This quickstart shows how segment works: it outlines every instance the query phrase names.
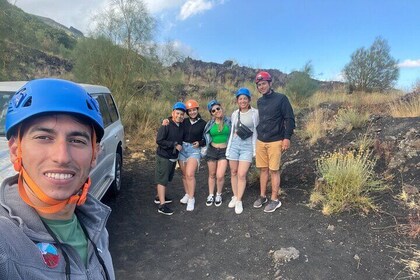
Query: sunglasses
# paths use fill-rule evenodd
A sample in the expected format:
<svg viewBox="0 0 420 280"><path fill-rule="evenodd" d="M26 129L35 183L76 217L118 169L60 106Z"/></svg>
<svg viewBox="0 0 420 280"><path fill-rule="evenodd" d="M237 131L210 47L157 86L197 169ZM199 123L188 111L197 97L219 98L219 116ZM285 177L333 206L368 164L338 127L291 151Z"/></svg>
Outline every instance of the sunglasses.
<svg viewBox="0 0 420 280"><path fill-rule="evenodd" d="M214 113L217 111L221 110L221 107L217 107L213 109L212 108L211 112Z"/></svg>

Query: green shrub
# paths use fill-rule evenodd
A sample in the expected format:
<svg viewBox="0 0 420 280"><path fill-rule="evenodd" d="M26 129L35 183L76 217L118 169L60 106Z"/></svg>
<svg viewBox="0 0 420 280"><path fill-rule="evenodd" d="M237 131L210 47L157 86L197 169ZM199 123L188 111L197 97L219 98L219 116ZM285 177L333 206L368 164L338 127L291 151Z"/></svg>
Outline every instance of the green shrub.
<svg viewBox="0 0 420 280"><path fill-rule="evenodd" d="M369 118L369 114L365 112L360 112L360 111L353 108L347 108L343 109L340 109L337 114L336 120L336 124L337 128L341 130L345 130L348 132L352 130L352 129L364 127L363 126L368 122Z"/></svg>
<svg viewBox="0 0 420 280"><path fill-rule="evenodd" d="M359 147L358 151L335 152L321 157L317 162L317 171L322 178L316 186L313 191L310 198L310 205L315 206L321 204L323 213L327 215L355 208L361 209L365 212L376 208L371 198L368 196L370 192L386 189L381 180L374 179L375 175L373 169L377 161L372 158L372 154L369 150Z"/></svg>

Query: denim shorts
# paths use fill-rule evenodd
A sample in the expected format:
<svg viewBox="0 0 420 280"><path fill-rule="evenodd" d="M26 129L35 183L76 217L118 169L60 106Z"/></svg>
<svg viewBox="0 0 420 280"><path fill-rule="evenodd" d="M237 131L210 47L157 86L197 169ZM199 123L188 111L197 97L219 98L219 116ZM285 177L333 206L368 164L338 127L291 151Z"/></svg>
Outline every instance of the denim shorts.
<svg viewBox="0 0 420 280"><path fill-rule="evenodd" d="M230 143L228 160L241 161L251 162L252 164L253 154L252 137L246 138L248 139L242 140L239 136L235 135L234 135L231 143Z"/></svg>
<svg viewBox="0 0 420 280"><path fill-rule="evenodd" d="M201 157L200 148L194 148L192 144L191 143L183 142L182 147L182 149L179 154L179 160L185 162L190 158L194 158L198 160L200 160Z"/></svg>
<svg viewBox="0 0 420 280"><path fill-rule="evenodd" d="M216 148L211 145L209 145L207 151L206 157L205 157L207 161L215 161L222 160L226 159L226 155L225 157L226 152L226 148Z"/></svg>

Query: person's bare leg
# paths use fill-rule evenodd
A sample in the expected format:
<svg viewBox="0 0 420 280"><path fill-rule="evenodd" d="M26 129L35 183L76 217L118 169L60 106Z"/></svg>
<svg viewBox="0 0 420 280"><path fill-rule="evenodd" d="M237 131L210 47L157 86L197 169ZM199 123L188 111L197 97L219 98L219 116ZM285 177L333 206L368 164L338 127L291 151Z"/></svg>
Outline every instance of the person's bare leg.
<svg viewBox="0 0 420 280"><path fill-rule="evenodd" d="M274 171L270 170L271 178L272 191L271 194L271 200L277 200L280 188L280 171Z"/></svg>
<svg viewBox="0 0 420 280"><path fill-rule="evenodd" d="M264 167L266 168L260 168L260 196L265 197L266 195L267 186L268 182L269 175L269 171L268 167Z"/></svg>
<svg viewBox="0 0 420 280"><path fill-rule="evenodd" d="M242 199L246 186L246 178L249 168L251 164L250 162L240 161L239 163L237 175L237 199L238 201L242 201Z"/></svg>
<svg viewBox="0 0 420 280"><path fill-rule="evenodd" d="M187 162L186 161L185 171L186 187L187 185L186 192L190 198L193 198L195 194L196 182L195 173L197 169L198 165L198 163L197 159L193 158L189 158Z"/></svg>
<svg viewBox="0 0 420 280"><path fill-rule="evenodd" d="M225 159L221 160L218 160L217 164L216 179L217 193L221 194L222 193L225 180L225 175L228 164L227 160Z"/></svg>
<svg viewBox="0 0 420 280"><path fill-rule="evenodd" d="M238 195L238 168L239 162L235 160L229 160L229 164L231 176L231 185L233 196L237 197Z"/></svg>

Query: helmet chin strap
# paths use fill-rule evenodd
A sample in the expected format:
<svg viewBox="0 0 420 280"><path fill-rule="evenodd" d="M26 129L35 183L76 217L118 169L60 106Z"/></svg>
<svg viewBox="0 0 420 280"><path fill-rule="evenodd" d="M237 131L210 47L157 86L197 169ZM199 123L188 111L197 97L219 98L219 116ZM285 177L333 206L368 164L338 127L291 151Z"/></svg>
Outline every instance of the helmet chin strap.
<svg viewBox="0 0 420 280"><path fill-rule="evenodd" d="M59 200L52 198L45 194L37 184L31 179L29 175L24 168L22 164L21 138L20 135L20 126L18 132L18 137L17 158L14 164L14 169L19 172L18 183L18 188L19 194L23 201L30 206L34 208L38 211L47 214L54 214L59 212L65 208L69 204L75 204L78 206L82 205L86 202L87 194L91 184L91 180L89 177L87 180L78 192L67 199L63 200ZM39 206L34 204L30 199L25 188L23 182L25 182L35 196L47 206ZM93 162L96 158L96 135L95 130L93 130L92 145L93 150L92 157Z"/></svg>

